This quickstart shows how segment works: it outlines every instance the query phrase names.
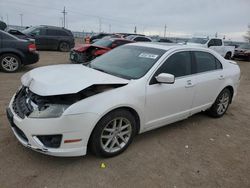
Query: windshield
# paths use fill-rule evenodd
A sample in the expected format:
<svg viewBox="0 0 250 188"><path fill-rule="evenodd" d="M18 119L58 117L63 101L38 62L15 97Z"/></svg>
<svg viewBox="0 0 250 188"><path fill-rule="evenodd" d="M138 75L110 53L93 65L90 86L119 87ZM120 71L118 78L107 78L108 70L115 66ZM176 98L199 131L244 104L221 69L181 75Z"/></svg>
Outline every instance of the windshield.
<svg viewBox="0 0 250 188"><path fill-rule="evenodd" d="M188 42L193 43L204 44L209 40L206 38L191 38Z"/></svg>
<svg viewBox="0 0 250 188"><path fill-rule="evenodd" d="M23 30L22 29L22 33L27 34L31 33L33 31L37 28L39 27L30 27L30 28Z"/></svg>
<svg viewBox="0 0 250 188"><path fill-rule="evenodd" d="M136 79L140 78L146 74L149 70L158 60L166 51L164 50L147 47L135 46L131 46L127 45L129 46L122 46L115 49L99 57L92 61L91 65L89 66L93 68L107 73L113 75L127 79Z"/></svg>
<svg viewBox="0 0 250 188"><path fill-rule="evenodd" d="M243 44L238 47L238 48L245 49L250 49L250 44Z"/></svg>
<svg viewBox="0 0 250 188"><path fill-rule="evenodd" d="M100 40L99 40L93 43L93 45L104 47L110 47L113 41L111 40L106 39L102 39Z"/></svg>

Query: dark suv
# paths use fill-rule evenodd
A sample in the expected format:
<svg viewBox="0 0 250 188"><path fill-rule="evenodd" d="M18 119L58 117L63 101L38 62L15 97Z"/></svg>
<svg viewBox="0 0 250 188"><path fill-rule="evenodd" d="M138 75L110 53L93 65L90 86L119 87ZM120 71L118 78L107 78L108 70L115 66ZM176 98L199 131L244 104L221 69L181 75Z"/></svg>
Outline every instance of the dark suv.
<svg viewBox="0 0 250 188"><path fill-rule="evenodd" d="M74 39L73 35L71 31L64 28L57 27L53 26L34 26L36 27L31 27L22 31L24 34L34 39L38 49L41 50L59 50L65 52L69 51L70 49L74 47Z"/></svg>
<svg viewBox="0 0 250 188"><path fill-rule="evenodd" d="M22 65L32 64L37 62L39 60L39 56L37 51L36 50L36 45L34 44L34 40L26 40L20 39L6 32L0 30L0 70L1 70L5 72L15 72L19 70Z"/></svg>

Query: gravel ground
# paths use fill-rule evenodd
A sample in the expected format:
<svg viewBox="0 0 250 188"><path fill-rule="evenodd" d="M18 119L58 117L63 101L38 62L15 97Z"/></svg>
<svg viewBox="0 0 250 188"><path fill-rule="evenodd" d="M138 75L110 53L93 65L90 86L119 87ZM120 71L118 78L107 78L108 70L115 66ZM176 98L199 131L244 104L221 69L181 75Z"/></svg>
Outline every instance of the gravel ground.
<svg viewBox="0 0 250 188"><path fill-rule="evenodd" d="M40 54L40 60L37 64L25 67L19 73L9 74L0 72L0 187L48 187L158 187L182 188L195 187L209 187L213 188L222 187L228 187L237 188L250 187L250 124L249 120L250 110L250 62L239 62L242 72L241 83L238 95L226 114L222 119L213 119L201 113L191 117L189 119L137 136L134 141L124 153L114 158L104 159L98 158L90 154L84 157L66 158L59 158L48 156L29 150L18 143L11 130L5 114L5 110L11 97L14 93L20 84L20 77L26 72L36 67L53 64L68 63L68 53L52 52L41 51ZM107 168L100 168L101 163L105 163Z"/></svg>

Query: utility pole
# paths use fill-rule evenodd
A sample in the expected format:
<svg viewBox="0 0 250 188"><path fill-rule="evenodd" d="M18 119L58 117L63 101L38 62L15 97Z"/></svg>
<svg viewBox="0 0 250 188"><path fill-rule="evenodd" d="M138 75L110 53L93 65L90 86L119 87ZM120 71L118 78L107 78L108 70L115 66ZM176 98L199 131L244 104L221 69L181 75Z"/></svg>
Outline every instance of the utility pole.
<svg viewBox="0 0 250 188"><path fill-rule="evenodd" d="M102 21L100 16L99 18L99 33L101 33L102 29Z"/></svg>
<svg viewBox="0 0 250 188"><path fill-rule="evenodd" d="M135 35L137 32L137 27L135 26L134 31Z"/></svg>
<svg viewBox="0 0 250 188"><path fill-rule="evenodd" d="M9 25L9 19L8 14L6 15L7 21L7 25Z"/></svg>
<svg viewBox="0 0 250 188"><path fill-rule="evenodd" d="M21 12L20 16L21 22L21 27L23 27L23 14Z"/></svg>
<svg viewBox="0 0 250 188"><path fill-rule="evenodd" d="M109 24L109 33L111 33L111 24Z"/></svg>
<svg viewBox="0 0 250 188"><path fill-rule="evenodd" d="M167 27L165 23L164 30L164 39L166 37L166 33Z"/></svg>
<svg viewBox="0 0 250 188"><path fill-rule="evenodd" d="M62 12L63 16L63 26L65 29L66 22L65 24L66 17L67 11L66 13L65 7L64 5L64 8Z"/></svg>

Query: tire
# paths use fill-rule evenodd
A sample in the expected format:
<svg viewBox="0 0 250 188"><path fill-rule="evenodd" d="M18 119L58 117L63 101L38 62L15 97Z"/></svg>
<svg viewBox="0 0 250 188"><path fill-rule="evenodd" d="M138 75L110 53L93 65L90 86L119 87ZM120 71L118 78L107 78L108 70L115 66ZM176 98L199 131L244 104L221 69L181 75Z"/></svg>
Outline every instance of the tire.
<svg viewBox="0 0 250 188"><path fill-rule="evenodd" d="M59 45L59 50L62 52L69 52L70 51L70 47L69 43L65 42L60 42Z"/></svg>
<svg viewBox="0 0 250 188"><path fill-rule="evenodd" d="M225 56L225 59L230 60L231 58L231 52L227 52Z"/></svg>
<svg viewBox="0 0 250 188"><path fill-rule="evenodd" d="M216 100L212 106L209 110L208 112L210 116L217 118L222 117L226 112L230 104L232 98L232 94L228 88L226 88L221 91L221 92L218 96Z"/></svg>
<svg viewBox="0 0 250 188"><path fill-rule="evenodd" d="M21 60L17 55L10 53L6 54L2 54L4 55L0 56L0 69L5 72L9 73L13 73L18 71L20 69L21 65Z"/></svg>
<svg viewBox="0 0 250 188"><path fill-rule="evenodd" d="M90 146L91 150L96 156L105 157L113 157L125 151L132 141L136 133L136 122L134 117L129 111L121 109L110 112L106 115L99 121L94 129L90 139Z"/></svg>

